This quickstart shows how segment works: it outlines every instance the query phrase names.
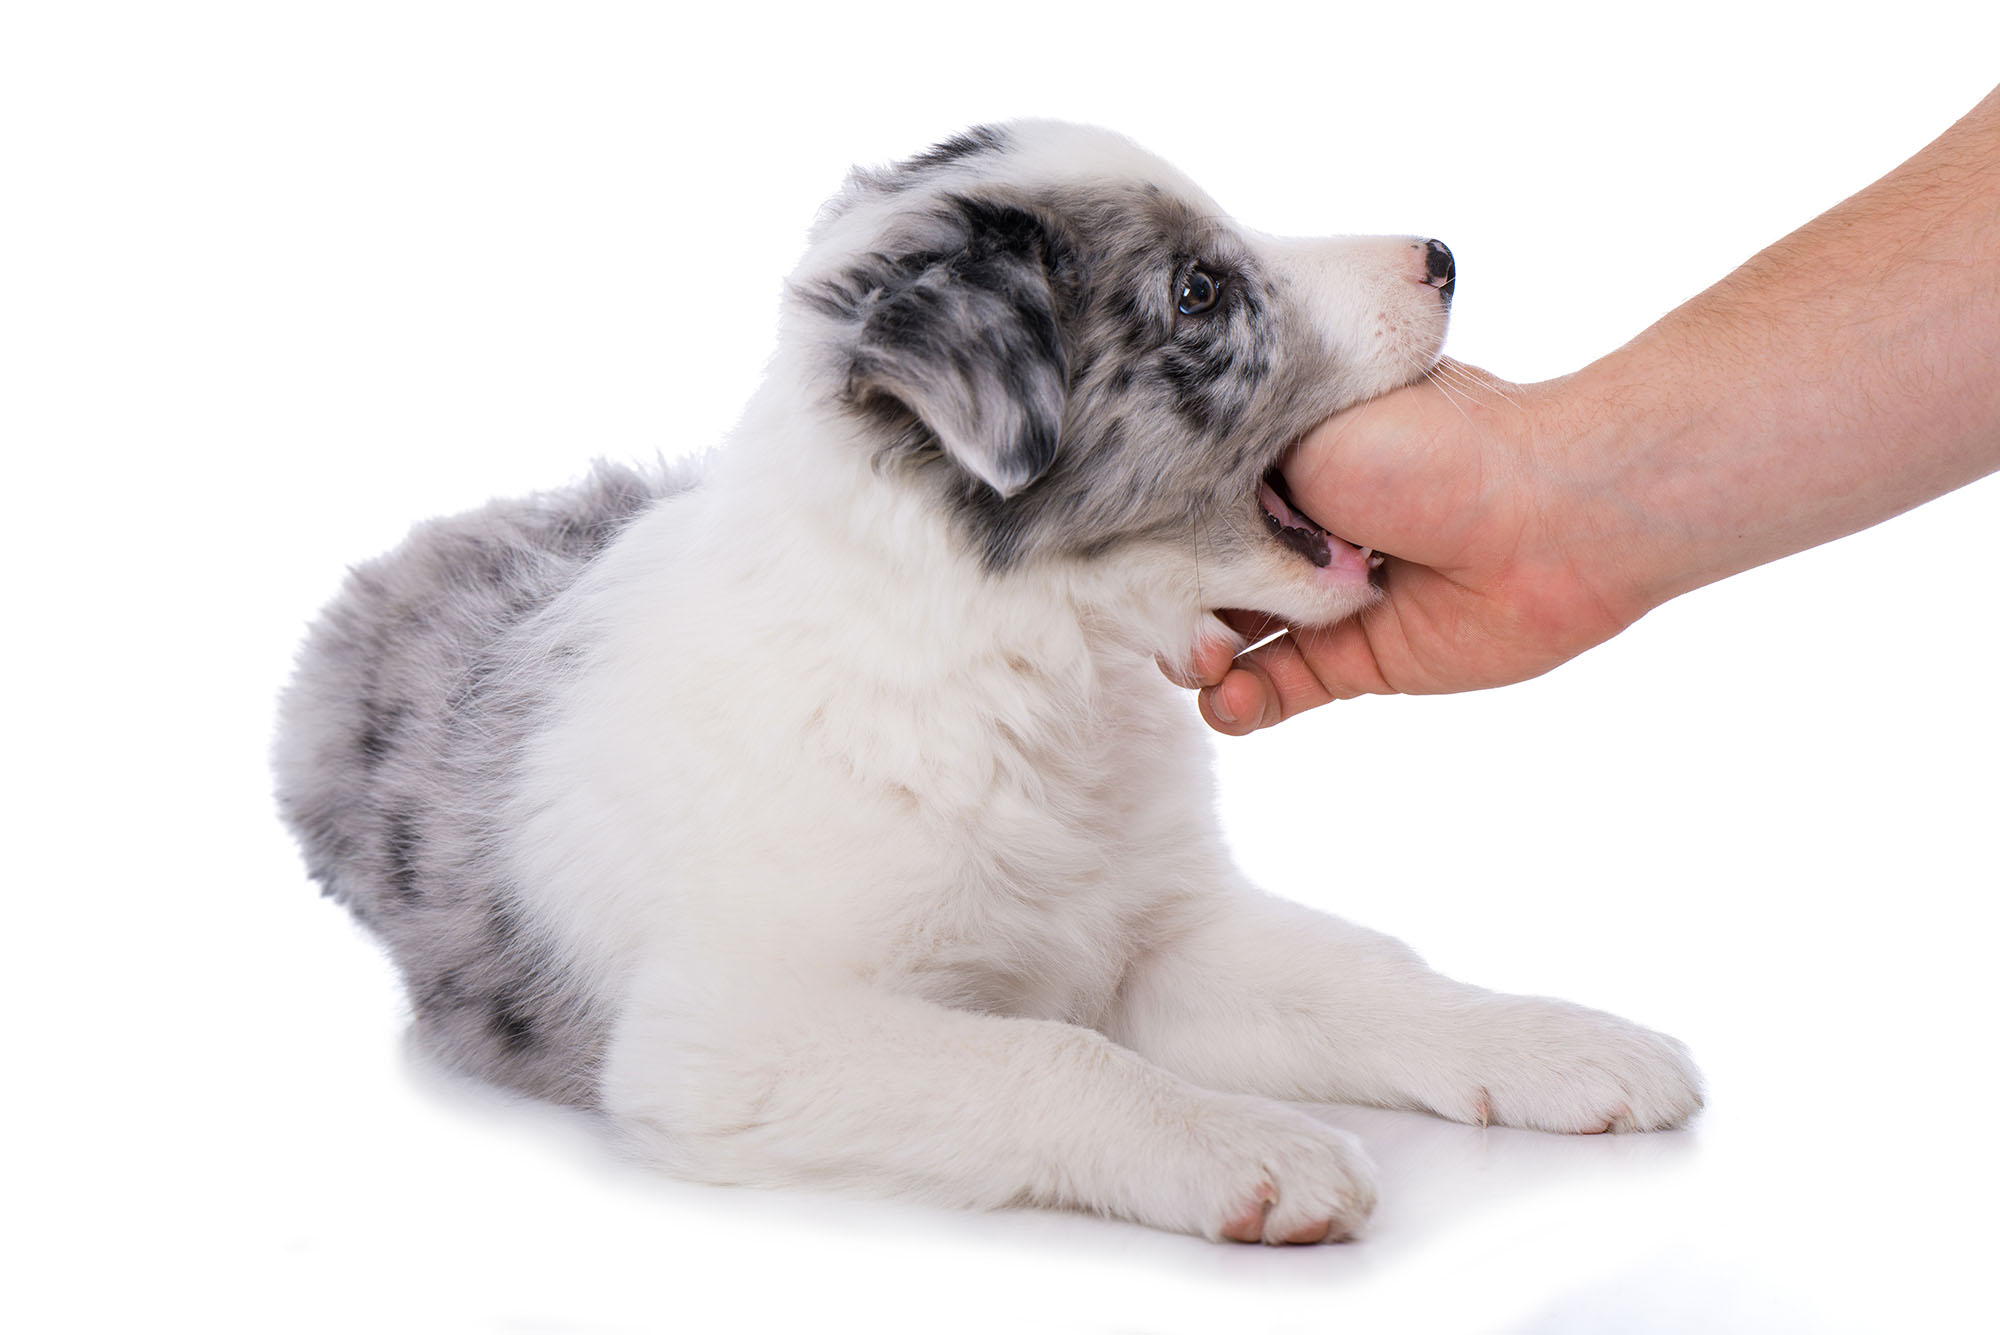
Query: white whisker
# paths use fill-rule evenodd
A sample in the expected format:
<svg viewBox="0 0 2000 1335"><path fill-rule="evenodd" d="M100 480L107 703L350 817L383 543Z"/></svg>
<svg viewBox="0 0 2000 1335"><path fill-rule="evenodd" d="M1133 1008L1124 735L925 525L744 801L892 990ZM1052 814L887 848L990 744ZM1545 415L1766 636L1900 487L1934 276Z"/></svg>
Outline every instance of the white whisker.
<svg viewBox="0 0 2000 1335"><path fill-rule="evenodd" d="M1482 371L1451 359L1441 359L1434 369L1449 376L1455 384L1476 396L1478 392L1491 393L1515 408L1521 407L1519 401L1502 386L1506 383Z"/></svg>
<svg viewBox="0 0 2000 1335"><path fill-rule="evenodd" d="M1193 536L1192 550L1196 591L1196 607L1206 607L1206 601L1202 594L1202 581L1200 552L1202 539L1199 502L1191 500L1189 506L1189 514Z"/></svg>
<svg viewBox="0 0 2000 1335"><path fill-rule="evenodd" d="M1471 419L1460 394L1455 394L1447 380L1436 372L1436 368L1427 368L1424 373L1425 378L1438 388L1442 395L1469 423Z"/></svg>

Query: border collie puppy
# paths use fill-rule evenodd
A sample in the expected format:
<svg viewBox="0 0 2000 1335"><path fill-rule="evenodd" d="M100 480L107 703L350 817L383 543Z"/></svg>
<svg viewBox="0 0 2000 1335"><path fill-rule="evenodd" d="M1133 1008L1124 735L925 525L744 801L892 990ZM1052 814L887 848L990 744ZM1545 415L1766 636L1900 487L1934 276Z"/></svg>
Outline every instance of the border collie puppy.
<svg viewBox="0 0 2000 1335"><path fill-rule="evenodd" d="M420 525L398 549L356 570L312 631L281 709L279 798L317 879L386 942L406 981L419 1036L451 1065L517 1091L593 1109L664 1170L712 1182L837 1185L980 1208L1026 1203L1083 1209L1213 1238L1302 1244L1354 1237L1375 1202L1370 1166L1354 1139L1279 1100L1358 1102L1567 1133L1678 1127L1700 1106L1697 1074L1678 1043L1619 1019L1558 1001L1496 994L1437 975L1398 941L1264 894L1237 872L1217 831L1203 730L1156 666L1230 634L1213 609L1254 608L1292 624L1329 623L1368 604L1378 557L1331 536L1289 501L1276 467L1287 448L1329 413L1418 377L1439 358L1452 290L1450 252L1422 238L1283 240L1241 228L1177 171L1113 134L1048 122L975 129L892 169L857 171L823 212L784 298L778 357L727 446L704 463L648 475L602 466L583 484Z"/></svg>

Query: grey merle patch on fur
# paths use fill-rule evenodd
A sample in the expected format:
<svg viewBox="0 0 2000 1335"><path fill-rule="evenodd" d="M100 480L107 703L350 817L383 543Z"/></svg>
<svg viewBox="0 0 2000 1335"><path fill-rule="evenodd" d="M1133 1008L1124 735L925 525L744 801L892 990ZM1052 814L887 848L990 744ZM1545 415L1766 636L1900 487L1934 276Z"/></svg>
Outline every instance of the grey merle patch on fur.
<svg viewBox="0 0 2000 1335"><path fill-rule="evenodd" d="M952 195L934 207L938 244L900 256L870 255L840 277L801 294L816 310L854 325L844 393L850 401L879 417L896 446L908 452L941 451L998 493L1009 496L1042 476L1057 453L1068 367L1057 324L1053 273L1062 266L1057 240L1025 209Z"/></svg>
<svg viewBox="0 0 2000 1335"><path fill-rule="evenodd" d="M1013 145L1013 138L1003 126L981 125L952 136L913 156L885 169L854 168L848 176L848 190L828 203L821 217L837 216L851 204L855 195L871 193L895 194L905 190L918 188L944 171L984 157L1005 154Z"/></svg>
<svg viewBox="0 0 2000 1335"><path fill-rule="evenodd" d="M1304 430L1341 405L1338 377L1313 330L1287 311L1268 276L1223 224L1156 189L1119 183L1090 187L1068 182L1031 190L1006 184L1003 171L990 183L953 182L941 196L911 211L897 231L898 249L865 253L836 274L794 290L794 298L831 325L847 406L875 418L891 462L928 474L988 566L998 571L1036 557L1087 558L1131 542L1187 535L1225 508L1244 509L1261 475ZM1217 306L1197 319L1178 316L1174 308L1182 278L1196 264L1221 280Z"/></svg>
<svg viewBox="0 0 2000 1335"><path fill-rule="evenodd" d="M955 163L983 154L1005 151L1009 143L1009 135L999 126L984 125L973 127L962 133L952 136L901 164L900 170L905 174L920 173L926 170Z"/></svg>
<svg viewBox="0 0 2000 1335"><path fill-rule="evenodd" d="M313 629L282 707L278 769L280 805L322 887L383 938L408 985L420 1038L451 1063L503 1086L562 1102L587 1105L595 1098L592 1066L609 1024L546 948L519 924L489 850L509 788L509 771L494 759L518 754L561 671L565 656L538 633L534 618L653 500L681 488L684 480L601 465L589 480L573 488L422 525L392 553L357 569Z"/></svg>

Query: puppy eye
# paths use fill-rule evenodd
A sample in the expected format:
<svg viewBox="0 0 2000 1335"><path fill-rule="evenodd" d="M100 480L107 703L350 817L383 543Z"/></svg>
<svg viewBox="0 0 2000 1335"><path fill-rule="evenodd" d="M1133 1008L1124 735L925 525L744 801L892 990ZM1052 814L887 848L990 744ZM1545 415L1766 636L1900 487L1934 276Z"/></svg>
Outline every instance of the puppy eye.
<svg viewBox="0 0 2000 1335"><path fill-rule="evenodd" d="M1182 316L1194 316L1206 313L1216 305L1221 291L1221 282L1203 269L1197 267L1189 270L1181 285L1177 307Z"/></svg>

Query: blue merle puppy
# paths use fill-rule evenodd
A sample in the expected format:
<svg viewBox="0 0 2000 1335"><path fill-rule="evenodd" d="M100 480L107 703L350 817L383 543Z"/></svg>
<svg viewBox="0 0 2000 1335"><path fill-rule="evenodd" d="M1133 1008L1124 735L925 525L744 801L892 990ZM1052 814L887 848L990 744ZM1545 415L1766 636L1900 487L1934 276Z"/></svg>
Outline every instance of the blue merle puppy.
<svg viewBox="0 0 2000 1335"><path fill-rule="evenodd" d="M1214 821L1205 738L1157 667L1231 635L1214 609L1255 608L1293 625L1337 621L1369 603L1381 556L1349 545L1296 509L1276 469L1287 449L1327 414L1422 375L1439 358L1453 286L1449 252L1425 238L1274 239L1238 225L1177 171L1115 135L1065 124L979 128L891 169L857 171L822 214L783 303L779 355L730 442L703 464L646 474L604 467L580 485L421 525L398 549L358 569L312 632L285 702L277 758L281 801L317 879L382 938L405 976L420 1037L452 1064L506 1087L594 1110L664 1170L718 1183L832 1183L974 1207L1027 1203L1078 1208L1217 1239L1302 1243L1353 1237L1375 1202L1370 1166L1355 1140L1279 1100L1354 1101L1568 1133L1677 1127L1699 1107L1698 1077L1678 1043L1611 1016L1557 1001L1495 994L1435 974L1398 941L1262 893L1235 869Z"/></svg>

